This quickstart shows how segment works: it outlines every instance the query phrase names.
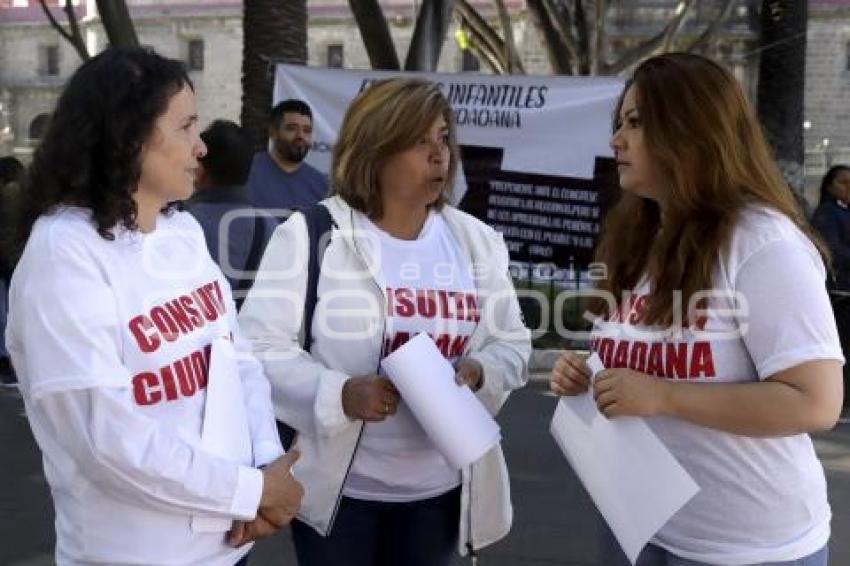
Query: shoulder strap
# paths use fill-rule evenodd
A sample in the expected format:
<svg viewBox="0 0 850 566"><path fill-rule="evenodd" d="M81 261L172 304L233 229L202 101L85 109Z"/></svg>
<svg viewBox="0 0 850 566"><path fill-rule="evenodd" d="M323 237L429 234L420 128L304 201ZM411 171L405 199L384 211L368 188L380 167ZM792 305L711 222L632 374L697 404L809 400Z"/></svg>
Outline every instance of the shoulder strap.
<svg viewBox="0 0 850 566"><path fill-rule="evenodd" d="M237 284L235 290L239 296L236 300L237 311L240 309L245 298L243 292L247 291L252 286L255 274L260 262L263 247L265 232L263 219L258 212L254 217L253 233L249 252L243 270L246 274Z"/></svg>
<svg viewBox="0 0 850 566"><path fill-rule="evenodd" d="M318 299L318 281L321 269L321 263L326 249L330 241L329 233L336 225L332 218L328 209L320 202L300 210L305 218L308 233L309 251L306 292L305 297L303 322L304 334L303 349L309 352L312 345L312 319Z"/></svg>
<svg viewBox="0 0 850 566"><path fill-rule="evenodd" d="M307 227L309 251L307 270L307 281L304 306L303 319L304 340L302 346L304 350L309 352L312 345L312 319L318 299L318 281L323 257L330 240L329 233L336 225L332 218L328 209L318 202L299 211L304 215ZM285 450L289 450L294 443L298 432L287 424L278 420L277 427L281 442Z"/></svg>

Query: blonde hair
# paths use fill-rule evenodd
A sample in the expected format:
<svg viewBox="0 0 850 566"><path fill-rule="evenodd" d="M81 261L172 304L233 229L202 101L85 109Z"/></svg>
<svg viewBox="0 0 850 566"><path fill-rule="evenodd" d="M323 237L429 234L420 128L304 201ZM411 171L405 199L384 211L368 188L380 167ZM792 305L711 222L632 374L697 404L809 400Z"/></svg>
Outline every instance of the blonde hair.
<svg viewBox="0 0 850 566"><path fill-rule="evenodd" d="M443 117L448 127L450 158L447 180L438 198L431 206L437 209L449 200L458 163L458 148L455 128L450 105L436 84L424 80L396 78L374 82L356 97L347 109L333 153L330 173L331 195L338 195L353 208L362 212L371 218L380 218L384 212L377 173L390 157L413 146L429 129L439 117Z"/></svg>

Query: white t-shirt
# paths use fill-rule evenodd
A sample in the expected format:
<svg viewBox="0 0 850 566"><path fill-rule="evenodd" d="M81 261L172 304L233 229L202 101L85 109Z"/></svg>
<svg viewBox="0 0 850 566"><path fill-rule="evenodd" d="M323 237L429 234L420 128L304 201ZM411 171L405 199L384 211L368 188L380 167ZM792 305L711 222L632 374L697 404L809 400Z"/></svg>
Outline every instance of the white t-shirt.
<svg viewBox="0 0 850 566"><path fill-rule="evenodd" d="M360 213L355 213L355 227L368 235L369 256L379 270L378 280L386 291L387 309L383 356L387 356L420 332L428 333L448 360L453 362L461 356L479 318L476 291L471 272L471 262L464 255L440 214L431 213L417 239L408 241L394 238L381 230ZM416 501L440 495L461 484L459 471L451 468L434 446L406 404L401 400L395 414L381 422L366 424L343 492L346 496L359 499L398 502Z"/></svg>
<svg viewBox="0 0 850 566"><path fill-rule="evenodd" d="M250 548L233 549L224 544L224 533L194 533L189 525L193 515L245 520L254 518L262 490L262 472L214 457L198 449L206 391L211 339L231 334L240 355L238 365L244 391L255 465L266 463L283 453L275 429L268 382L237 329L229 286L208 254L200 227L187 212L158 217L156 229L148 235L117 228L112 242L97 234L87 209L65 207L37 221L12 281L7 339L33 433L43 453L44 468L56 509L57 557L58 564L194 564L231 565Z"/></svg>
<svg viewBox="0 0 850 566"><path fill-rule="evenodd" d="M599 353L606 367L627 367L663 378L710 383L757 382L806 361L826 359L843 360L834 318L825 288L825 269L815 247L785 216L760 206L744 210L732 238L730 248L714 270L714 297L708 309L683 322L680 334L632 325L645 306L648 284L641 284L623 307L595 330L592 348ZM823 470L807 434L773 438L753 438L732 434L665 417L647 419L651 427L702 489L657 534L653 542L682 557L712 564L748 564L792 560L811 554L826 544L830 534L830 513Z"/></svg>

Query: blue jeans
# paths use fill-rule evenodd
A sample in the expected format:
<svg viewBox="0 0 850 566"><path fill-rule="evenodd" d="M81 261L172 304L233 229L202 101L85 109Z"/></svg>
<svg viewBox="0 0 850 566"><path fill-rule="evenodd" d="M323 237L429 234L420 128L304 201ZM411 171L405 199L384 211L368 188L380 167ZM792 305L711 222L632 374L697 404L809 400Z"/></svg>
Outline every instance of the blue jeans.
<svg viewBox="0 0 850 566"><path fill-rule="evenodd" d="M664 549L655 545L651 544L646 546L639 556L636 566L712 566L708 563L686 559L675 555ZM788 561L761 563L752 566L828 566L828 546L824 546L821 550L800 559Z"/></svg>
<svg viewBox="0 0 850 566"><path fill-rule="evenodd" d="M365 501L343 497L331 532L328 537L322 537L311 527L297 520L292 522L291 527L299 566L448 566L456 550L460 509L460 487L438 497L407 503L396 503Z"/></svg>
<svg viewBox="0 0 850 566"><path fill-rule="evenodd" d="M635 566L713 566L708 563L682 558L654 544L648 544L639 555ZM612 532L600 516L599 520L600 564L607 566L630 566L630 562L620 547ZM810 555L796 560L755 564L750 566L828 566L828 546L824 546L822 549Z"/></svg>

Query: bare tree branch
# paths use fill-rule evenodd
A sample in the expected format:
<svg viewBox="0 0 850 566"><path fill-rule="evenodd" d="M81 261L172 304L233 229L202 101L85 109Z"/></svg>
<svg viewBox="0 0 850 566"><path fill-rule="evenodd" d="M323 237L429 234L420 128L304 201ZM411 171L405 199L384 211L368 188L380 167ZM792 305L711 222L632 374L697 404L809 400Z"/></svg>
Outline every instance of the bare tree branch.
<svg viewBox="0 0 850 566"><path fill-rule="evenodd" d="M95 0L100 18L109 40L110 45L118 47L138 47L139 43L132 20L125 0Z"/></svg>
<svg viewBox="0 0 850 566"><path fill-rule="evenodd" d="M709 24L696 40L687 47L687 51L703 53L707 51L711 40L719 29L722 24L727 20L735 4L735 0L725 0L725 2L715 19Z"/></svg>
<svg viewBox="0 0 850 566"><path fill-rule="evenodd" d="M512 25L509 14L506 8L503 0L495 0L499 15L500 22L503 32L505 48L505 56L508 62L508 70L509 74L526 74L516 49L514 38Z"/></svg>
<svg viewBox="0 0 850 566"><path fill-rule="evenodd" d="M487 51L499 61L499 65L503 70L500 72L505 74L508 64L504 57L505 49L504 42L480 14L465 0L456 0L455 5L455 9L470 31L474 39L479 44L481 51Z"/></svg>
<svg viewBox="0 0 850 566"><path fill-rule="evenodd" d="M591 60L591 73L595 75L600 74L600 70L605 68L606 60L606 42L605 17L607 10L607 0L597 0L595 12L594 37L594 43Z"/></svg>
<svg viewBox="0 0 850 566"><path fill-rule="evenodd" d="M68 19L72 37L75 38L74 46L80 56L84 61L91 58L79 27L77 16L71 0L67 0L65 3L64 10Z"/></svg>
<svg viewBox="0 0 850 566"><path fill-rule="evenodd" d="M552 71L556 74L569 75L576 74L573 63L575 59L566 42L566 38L557 27L544 4L548 0L527 0L527 5L535 24L542 34L544 46L547 52Z"/></svg>
<svg viewBox="0 0 850 566"><path fill-rule="evenodd" d="M470 43L469 48L472 52L474 56L480 60L485 62L495 74L504 74L508 71L495 53L483 47L484 43L472 28L468 28L464 22L463 24L472 41Z"/></svg>
<svg viewBox="0 0 850 566"><path fill-rule="evenodd" d="M413 34L406 58L404 70L436 71L439 61L441 51L451 18L454 0L422 0Z"/></svg>
<svg viewBox="0 0 850 566"><path fill-rule="evenodd" d="M555 3L551 0L540 0L545 11L555 28L561 36L564 43L569 52L570 57L573 59L578 59L578 49L575 38L572 32L571 23L568 16L566 17ZM564 8L562 4L560 6Z"/></svg>
<svg viewBox="0 0 850 566"><path fill-rule="evenodd" d="M507 63L504 59L504 53L493 49L482 36L476 27L473 26L467 21L461 17L461 24L468 35L469 39L469 48L478 59L487 63L488 65L495 74L508 74Z"/></svg>
<svg viewBox="0 0 850 566"><path fill-rule="evenodd" d="M401 68L398 56L383 12L377 0L349 0L349 5L357 24L373 69L397 70Z"/></svg>
<svg viewBox="0 0 850 566"><path fill-rule="evenodd" d="M684 21L684 17L688 11L694 0L680 0L675 9L673 18L671 21L672 26L668 24L661 50L663 52L669 51L672 45L673 37L679 32Z"/></svg>
<svg viewBox="0 0 850 566"><path fill-rule="evenodd" d="M61 25L55 18L52 13L46 5L46 0L38 0L40 5L42 9L49 21L51 25L61 36L69 42L73 44L73 38Z"/></svg>
<svg viewBox="0 0 850 566"><path fill-rule="evenodd" d="M590 75L590 51L588 27L588 22L583 0L575 0L575 8L573 12L573 19L576 33L578 57L577 74L582 75Z"/></svg>
<svg viewBox="0 0 850 566"><path fill-rule="evenodd" d="M75 12L70 1L66 2L64 10L69 20L71 32L66 31L62 25L58 22L46 4L46 0L38 0L38 1L50 24L60 35L60 36L71 44L77 52L81 59L86 60L90 58L90 56L80 33Z"/></svg>
<svg viewBox="0 0 850 566"><path fill-rule="evenodd" d="M661 50L672 30L673 36L677 32L693 0L682 0L678 5L683 8L678 8L674 16L662 30L657 34L624 53L622 57L613 63L600 65L599 74L616 74L627 68L646 57Z"/></svg>

